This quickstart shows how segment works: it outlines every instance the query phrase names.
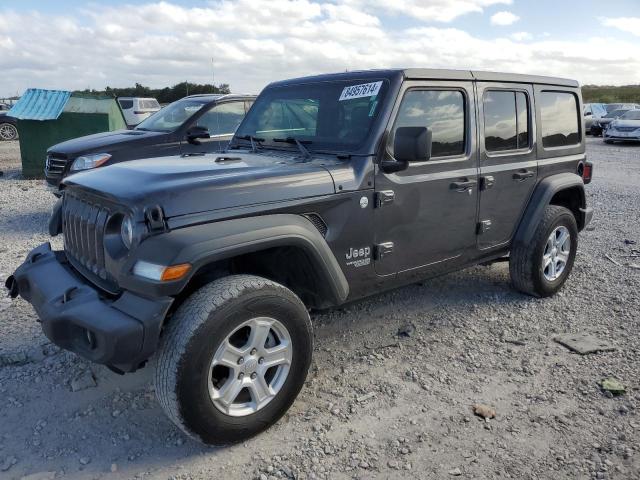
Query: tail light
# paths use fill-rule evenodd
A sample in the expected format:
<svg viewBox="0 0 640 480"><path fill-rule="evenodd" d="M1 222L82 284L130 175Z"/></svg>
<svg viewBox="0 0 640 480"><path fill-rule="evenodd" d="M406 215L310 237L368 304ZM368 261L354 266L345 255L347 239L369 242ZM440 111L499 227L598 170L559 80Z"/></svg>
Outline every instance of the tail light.
<svg viewBox="0 0 640 480"><path fill-rule="evenodd" d="M585 162L582 169L582 176L584 184L587 184L591 182L592 178L593 168L593 164L590 162Z"/></svg>

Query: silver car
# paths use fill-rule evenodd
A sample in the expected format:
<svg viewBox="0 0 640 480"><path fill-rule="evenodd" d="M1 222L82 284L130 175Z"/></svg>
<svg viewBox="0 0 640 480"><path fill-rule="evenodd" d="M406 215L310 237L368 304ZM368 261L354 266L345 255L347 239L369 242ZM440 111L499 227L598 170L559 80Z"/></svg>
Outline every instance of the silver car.
<svg viewBox="0 0 640 480"><path fill-rule="evenodd" d="M590 134L593 122L605 116L607 113L606 105L602 103L584 103L583 113L585 122L585 131Z"/></svg>
<svg viewBox="0 0 640 480"><path fill-rule="evenodd" d="M632 109L618 109L609 112L605 116L593 121L591 128L591 134L595 136L600 136L610 125L614 121L622 116L626 113Z"/></svg>
<svg viewBox="0 0 640 480"><path fill-rule="evenodd" d="M603 133L604 142L609 144L615 141L640 141L640 110L629 110L623 115L611 123L608 129L606 129Z"/></svg>

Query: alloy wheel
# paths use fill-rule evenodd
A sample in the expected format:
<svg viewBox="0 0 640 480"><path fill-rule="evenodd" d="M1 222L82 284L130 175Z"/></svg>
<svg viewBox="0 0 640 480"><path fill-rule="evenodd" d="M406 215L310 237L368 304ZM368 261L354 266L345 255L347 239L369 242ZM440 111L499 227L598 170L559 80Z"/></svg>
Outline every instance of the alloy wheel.
<svg viewBox="0 0 640 480"><path fill-rule="evenodd" d="M210 364L208 380L209 396L217 409L230 416L240 417L252 414L265 407L280 391L288 375L292 360L292 344L290 334L281 322L269 317L258 317L246 321L237 327L220 345L216 351Z"/></svg>
<svg viewBox="0 0 640 480"><path fill-rule="evenodd" d="M542 260L542 267L544 276L546 280L551 282L556 280L561 276L564 271L568 261L571 247L571 239L569 231L565 226L558 226L552 232L548 238L545 247Z"/></svg>
<svg viewBox="0 0 640 480"><path fill-rule="evenodd" d="M18 135L17 128L13 125L8 123L0 124L0 139L7 141L16 139Z"/></svg>

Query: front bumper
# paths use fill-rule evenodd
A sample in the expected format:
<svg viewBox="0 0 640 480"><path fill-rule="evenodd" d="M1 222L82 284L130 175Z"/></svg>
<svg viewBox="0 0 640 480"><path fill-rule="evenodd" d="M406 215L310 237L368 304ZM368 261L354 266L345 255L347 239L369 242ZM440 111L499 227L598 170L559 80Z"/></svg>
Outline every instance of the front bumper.
<svg viewBox="0 0 640 480"><path fill-rule="evenodd" d="M625 141L636 142L640 142L640 135L632 131L632 135L627 135L627 132L620 132L608 130L603 133L603 138L606 140Z"/></svg>
<svg viewBox="0 0 640 480"><path fill-rule="evenodd" d="M153 354L157 347L161 327L167 312L173 301L171 297L149 299L126 291L117 298L107 296L82 277L70 266L63 251L52 251L48 242L31 251L22 265L7 280L6 285L12 297L19 295L32 304L40 319L44 333L55 344L94 362L104 364L123 372L134 371Z"/></svg>

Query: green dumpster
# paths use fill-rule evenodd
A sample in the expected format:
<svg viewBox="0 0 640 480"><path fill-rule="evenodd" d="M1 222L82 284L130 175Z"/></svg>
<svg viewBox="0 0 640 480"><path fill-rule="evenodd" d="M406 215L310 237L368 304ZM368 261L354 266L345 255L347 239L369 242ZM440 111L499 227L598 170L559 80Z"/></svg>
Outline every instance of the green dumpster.
<svg viewBox="0 0 640 480"><path fill-rule="evenodd" d="M127 128L121 109L114 97L37 89L28 89L9 113L17 119L23 175L31 178L43 176L47 149L52 146L63 141L87 135Z"/></svg>

